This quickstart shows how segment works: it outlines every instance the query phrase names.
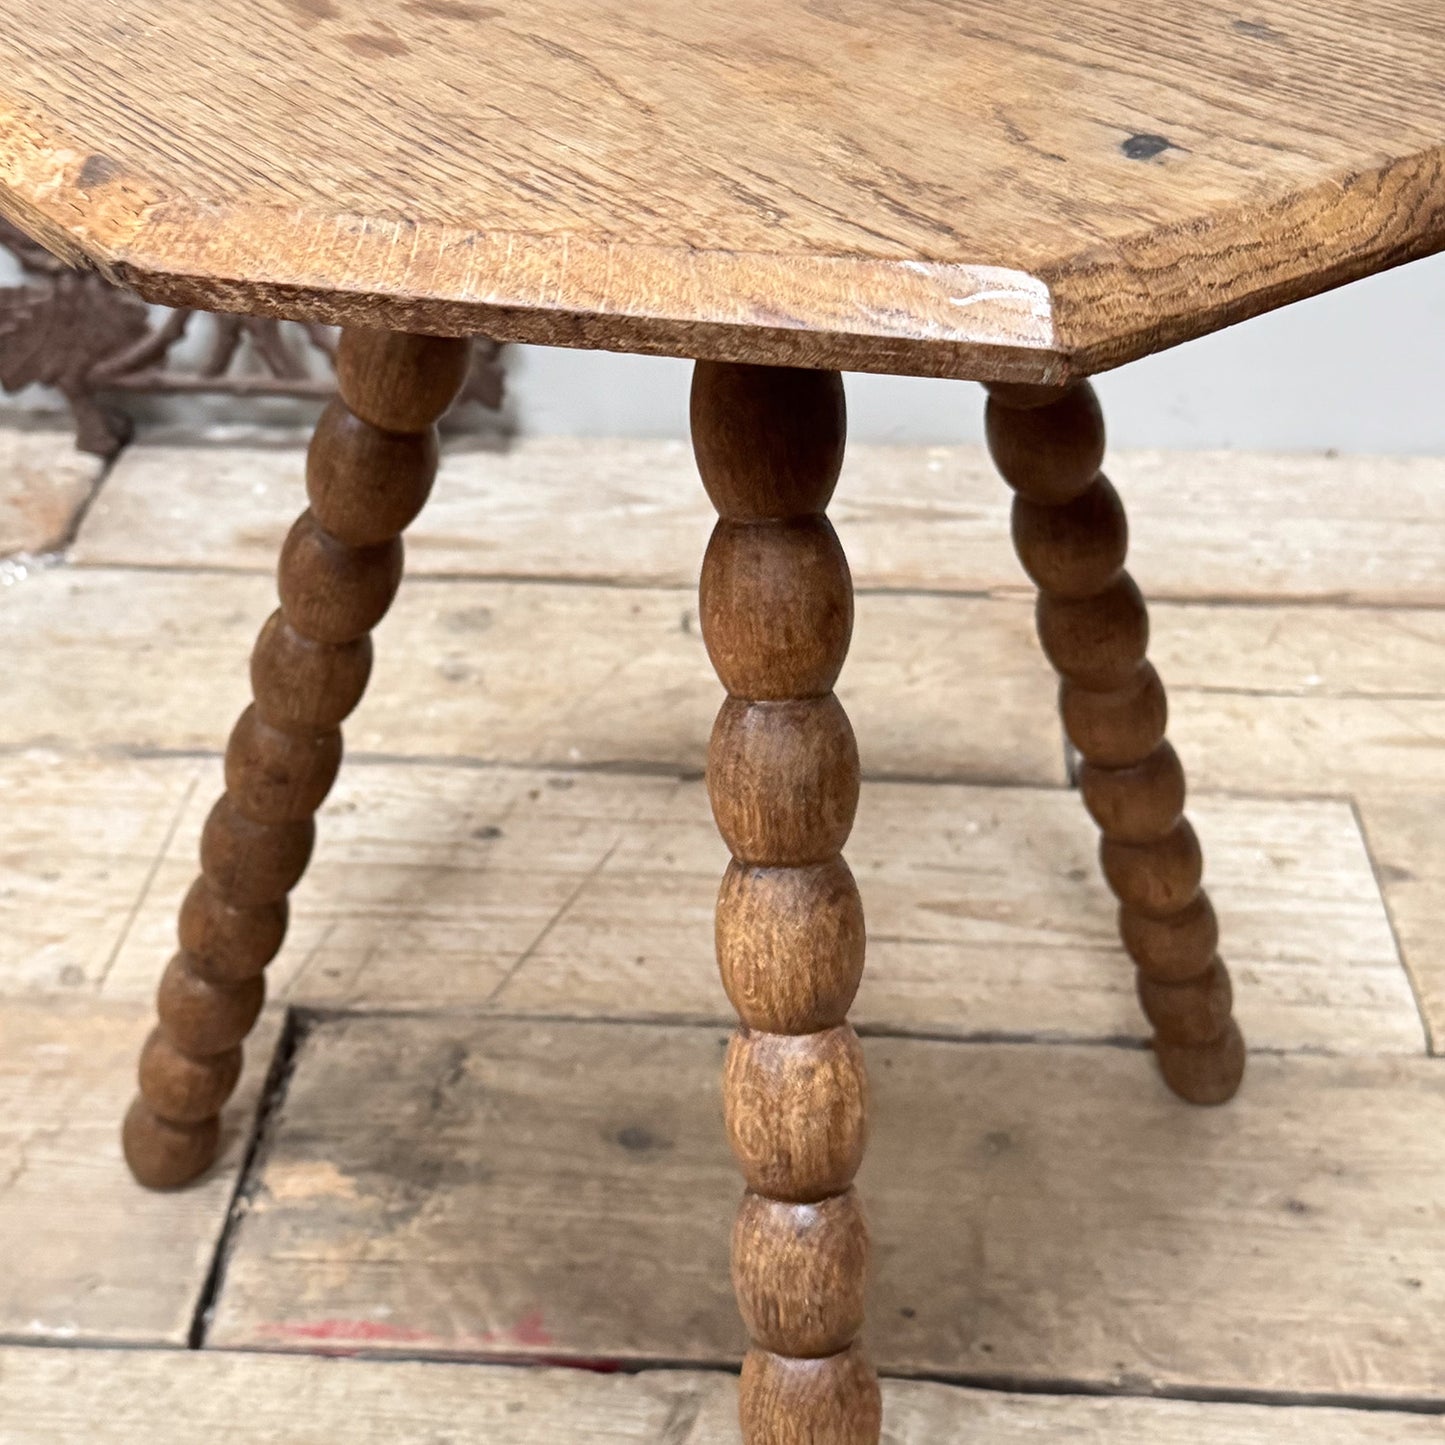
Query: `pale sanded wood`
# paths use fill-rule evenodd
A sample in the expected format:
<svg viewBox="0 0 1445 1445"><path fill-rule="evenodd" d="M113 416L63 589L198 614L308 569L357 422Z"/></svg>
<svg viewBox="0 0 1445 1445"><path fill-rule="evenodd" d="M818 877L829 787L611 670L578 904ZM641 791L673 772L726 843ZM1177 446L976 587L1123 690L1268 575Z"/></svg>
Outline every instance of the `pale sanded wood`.
<svg viewBox="0 0 1445 1445"><path fill-rule="evenodd" d="M105 466L101 458L78 451L73 434L66 431L7 426L0 428L0 558L15 554L44 554L62 547L72 534Z"/></svg>
<svg viewBox="0 0 1445 1445"><path fill-rule="evenodd" d="M53 997L29 999L6 997L0 1005L0 1239L6 1242L0 1280L0 1337L16 1340L185 1344L197 1309L247 1144L259 1094L278 1035L278 1020L267 1014L252 1039L247 1076L228 1116L215 1169L189 1191L165 1196L148 1195L130 1179L121 1158L118 1114L134 1085L135 1054L148 1026L146 1005Z"/></svg>
<svg viewBox="0 0 1445 1445"><path fill-rule="evenodd" d="M1445 788L1426 791L1410 788L1408 779L1402 777L1396 790L1364 793L1357 800L1360 819L1401 951L1411 975L1434 1053L1445 1052L1445 825Z"/></svg>
<svg viewBox="0 0 1445 1445"><path fill-rule="evenodd" d="M971 6L804 3L679 6L666 0L442 6L381 0L362 17L335 5L218 3L199 13L172 0L134 0L120 16L96 0L18 0L0 22L0 195L6 210L56 248L160 299L425 330L481 329L512 339L822 366L1038 380L1099 369L1445 244L1445 99L1438 84L1445 30L1434 9L1390 0L1277 0L1256 20L1217 0L1139 23L1125 0L984 0Z"/></svg>
<svg viewBox="0 0 1445 1445"><path fill-rule="evenodd" d="M408 579L432 575L552 578L694 587L713 517L686 442L548 437L522 439L500 447L459 439L444 444L438 478L426 508L406 534ZM134 445L118 460L68 555L79 565L190 566L270 572L304 490L304 436L291 445L235 445L226 440ZM974 456L957 481L967 487L969 510L985 499L981 458ZM976 529L978 536L1006 525L1006 501L992 485L986 491L994 505ZM847 463L855 492L867 485L854 470L874 456L870 448L850 448ZM994 535L995 570L1009 561L1005 534ZM866 474L883 486L900 470L886 465ZM860 582L867 560L849 556ZM680 431L686 424L684 396L675 420ZM878 540L886 544L896 529L880 527ZM905 462L910 481L922 480ZM961 387L960 406L972 402Z"/></svg>
<svg viewBox="0 0 1445 1445"><path fill-rule="evenodd" d="M1131 517L1130 565L1153 605L1169 599L1298 600L1437 606L1445 603L1445 533L1438 524L1445 458L1110 450L1108 467ZM501 450L458 440L445 450L429 507L407 533L407 575L550 577L692 587L712 520L688 447L681 441L522 438ZM303 491L301 446L136 444L117 459L68 556L91 565L194 566L270 572ZM1008 543L1009 495L980 447L893 447L851 444L830 510L858 588L1031 592ZM981 405L980 393L960 388L958 405L967 414Z"/></svg>
<svg viewBox="0 0 1445 1445"><path fill-rule="evenodd" d="M701 780L353 763L320 816L317 854L296 896L287 946L267 974L273 997L322 1008L495 1010L510 1013L725 1021L728 1008L713 965L711 915L725 853L716 841ZM869 963L857 1016L870 1029L1071 1039L1145 1037L1127 959L1117 945L1112 904L1094 865L1094 835L1074 796L1060 791L873 784L865 787L851 848L870 926ZM1345 803L1199 797L1194 808L1250 1035L1265 1047L1349 1053L1420 1053L1421 1026L1349 805ZM174 947L174 908L188 886L216 768L204 763L200 786L172 763L153 763L166 814L191 795L165 856L118 940L119 912L94 932L115 952L113 966L75 981L117 997L149 997L158 966ZM54 975L26 965L74 912L63 877L35 891L0 954L0 988L46 985ZM116 837L145 826L123 764L75 761L54 775L53 786L107 818ZM0 758L0 780L24 766ZM89 812L71 819L84 832Z"/></svg>
<svg viewBox="0 0 1445 1445"><path fill-rule="evenodd" d="M418 580L404 590L378 633L374 682L347 735L352 753L576 764L642 763L701 769L718 690L703 653L692 591ZM1401 776L1445 784L1445 691L1438 662L1445 612L1174 605L1153 608L1151 648L1172 697L1171 733L1197 787L1256 793L1334 793L1392 783ZM0 747L43 745L214 750L247 692L245 661L256 627L275 603L269 578L96 569L41 572L7 591L0 622L11 687L31 705L0 712ZM1025 599L869 594L858 597L855 641L838 689L855 723L866 773L1007 782L1058 782L1063 776L1054 679L1032 638L1032 608Z"/></svg>
<svg viewBox="0 0 1445 1445"><path fill-rule="evenodd" d="M1191 776L1203 787L1237 788L1249 792L1269 791L1302 792L1389 789L1408 778L1419 789L1445 790L1445 702L1431 694L1390 699L1362 698L1319 699L1222 693L1215 695L1177 690L1171 728L1177 749L1190 760ZM1433 672L1419 679L1428 685Z"/></svg>
<svg viewBox="0 0 1445 1445"><path fill-rule="evenodd" d="M1232 706L1245 706L1256 695L1320 705L1327 716L1337 703L1375 704L1382 716L1393 706L1408 713L1422 703L1424 719L1445 695L1445 610L1290 605L1248 606L1167 604L1150 607L1150 652L1179 702L1174 715L1184 717L1214 697L1233 696ZM1356 764L1342 755L1337 766L1341 777L1349 776Z"/></svg>
<svg viewBox="0 0 1445 1445"><path fill-rule="evenodd" d="M870 1027L953 1033L1105 1038L1144 1035L1126 959L1115 944L1113 906L1094 866L1095 840L1072 795L1051 791L909 787L866 785L850 848L869 923L869 965L858 999L858 1019ZM1255 1038L1269 1046L1418 1052L1420 1024L1386 932L1359 838L1343 804L1268 803L1199 797L1195 810L1210 856L1228 955L1245 981L1241 1006ZM705 921L713 856L705 817L681 789L660 828L638 829L615 851L498 997L498 1006L557 1012L593 1007L614 1012L619 995L689 1017L716 1017L721 1000L707 963ZM634 927L645 896L657 899L656 933L640 941Z"/></svg>
<svg viewBox="0 0 1445 1445"><path fill-rule="evenodd" d="M876 1124L860 1185L869 1201L878 1262L870 1309L872 1348L882 1367L982 1377L1149 1389L1237 1389L1391 1399L1441 1396L1445 1333L1433 1291L1442 1271L1440 1127L1445 1123L1445 1074L1434 1060L1253 1056L1248 1086L1227 1109L1188 1111L1167 1093L1140 1050L868 1039ZM380 1018L325 1021L306 1040L221 1293L212 1344L389 1351L729 1361L742 1345L725 1275L725 1235L737 1185L722 1133L716 1082L723 1032L704 1028Z"/></svg>
<svg viewBox="0 0 1445 1445"><path fill-rule="evenodd" d="M375 638L375 665L367 699L348 723L347 750L356 753L591 765L629 762L700 770L720 691L702 649L693 591L419 581L404 588ZM276 605L270 578L86 569L43 573L8 591L0 615L0 644L10 661L9 686L31 706L0 711L0 748L65 739L71 746L216 750L248 694L246 660L257 628ZM1020 599L915 599L873 596L860 600L853 652L839 688L857 728L869 772L1052 783L1064 777L1052 677L1033 649L1031 607Z"/></svg>
<svg viewBox="0 0 1445 1445"><path fill-rule="evenodd" d="M559 1440L584 1440L602 1445L736 1445L734 1382L722 1373L672 1370L606 1376L586 1371L380 1360L365 1361L239 1353L12 1349L0 1349L0 1430L9 1445L53 1445L57 1439L90 1438L99 1433L113 1445L188 1445L198 1432L213 1431L238 1445L331 1445L340 1430L360 1445L423 1438L484 1440L494 1445L550 1445ZM1437 1418L1394 1411L1010 1394L921 1382L884 1380L889 1445L934 1445L941 1440L979 1438L993 1445L1034 1445L1041 1438L1091 1445L1196 1445L1204 1439L1227 1439L1234 1445L1421 1445L1438 1440Z"/></svg>
<svg viewBox="0 0 1445 1445"><path fill-rule="evenodd" d="M679 626L688 598L560 588L479 592L436 585L412 631L380 650L379 685L356 720L357 747L526 758L542 743L557 758L653 757L698 767L716 691L696 640ZM1438 616L1365 610L1156 608L1155 648L1175 686L1174 732L1202 787L1318 792L1417 775L1440 751L1427 746L1433 700L1347 696L1352 690L1398 687L1400 677L1428 687L1436 672ZM271 602L268 580L48 573L7 590L0 626L7 634L13 696L27 701L3 714L14 743L46 737L69 746L216 748L226 716L245 698L243 659L252 627ZM851 692L867 763L888 764L890 742L902 749L905 766L943 772L961 758L989 774L1026 743L1035 766L1058 775L1047 671L1029 652L1027 609L1003 604L916 597L888 604L937 610L933 631L911 624L877 640L887 679L916 673L911 648L954 650L965 665L921 674L907 712ZM308 986L335 997L386 1001L413 976L347 926ZM82 959L70 957L66 926L30 908L7 970L58 982L77 961L88 979L114 946L113 930ZM661 646L630 700L613 708L601 678L629 662L627 613L650 604ZM132 989L149 990L156 960L173 946L170 919L148 913L154 932L125 949ZM440 972L418 992L450 999L493 987L492 975ZM1340 940L1338 956L1306 934L1298 958L1380 960L1384 953ZM164 636L194 684L177 690L153 663L156 636ZM1338 980L1316 1000L1354 996L1369 1015L1376 963L1342 994ZM602 657L589 705L577 712L565 684ZM130 905L110 880L98 880L82 906L121 910ZM83 823L82 857L117 826L156 827L107 818ZM62 772L48 808L85 807L85 792ZM860 636L849 671L862 683L870 608L887 600L863 597ZM705 918L677 924L675 948L705 949ZM557 688L538 695L535 662L556 656ZM606 933L609 958L632 959L626 926ZM1040 857L1042 899L1063 898L1063 882ZM530 908L554 909L546 894L520 910L521 940L534 937ZM1258 943L1238 935L1222 893L1229 945L1251 955ZM413 813L410 838L432 858L425 817ZM193 860L192 832L170 855L178 869ZM1062 911L1097 907L1081 885ZM170 877L151 898L177 899L184 883ZM1001 694L984 691L1001 668L1015 668ZM970 994L963 1010L974 1019L995 1011ZM514 616L498 600L506 594L533 602ZM138 866L126 843L114 877ZM107 792L112 810L131 806L123 789ZM441 957L464 945L432 935ZM526 945L507 933L503 961ZM478 654L507 657L509 664L479 666ZM1236 693L1191 692L1195 680ZM603 901L591 919L604 928L610 906ZM1228 877L1215 875L1216 893L1234 891ZM1267 686L1304 696L1255 696ZM1319 873L1327 897L1334 888L1328 866ZM35 836L28 855L35 861L46 851ZM1269 937L1268 906L1255 939ZM304 958L320 934L304 945L287 956ZM407 593L392 626L409 617ZM536 706L550 698L552 725ZM925 989L916 1012L934 1006ZM1008 706L1015 685L1027 696Z"/></svg>
<svg viewBox="0 0 1445 1445"><path fill-rule="evenodd" d="M662 812L680 785L670 779L367 763L352 758L318 819L318 842L311 867L296 892L287 944L267 974L272 997L327 1007L485 1007L522 960L534 953L559 913L565 916L620 838L653 834L648 815ZM146 993L174 935L174 910L186 887L208 804L196 801L210 789L209 773L178 828L170 854L157 871L104 986L117 997ZM695 974L687 993L709 997L710 1016L723 1008L710 963L710 930L704 917L680 966ZM707 823L706 800L699 782L687 788L699 823ZM644 922L636 937L639 948L669 916L659 901L652 926ZM709 907L716 876L703 896Z"/></svg>
<svg viewBox="0 0 1445 1445"><path fill-rule="evenodd" d="M5 845L0 855L0 899L6 922L0 933L0 993L92 991L103 984L122 947L154 870L163 862L204 764L190 759L96 760L32 749L0 759L0 792L6 800Z"/></svg>

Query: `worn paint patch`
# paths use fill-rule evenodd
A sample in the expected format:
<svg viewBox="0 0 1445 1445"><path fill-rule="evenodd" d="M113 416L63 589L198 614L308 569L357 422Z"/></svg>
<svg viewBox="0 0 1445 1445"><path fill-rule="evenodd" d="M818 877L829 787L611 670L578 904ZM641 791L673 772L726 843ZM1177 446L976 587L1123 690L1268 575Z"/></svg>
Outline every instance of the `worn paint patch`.
<svg viewBox="0 0 1445 1445"><path fill-rule="evenodd" d="M276 1166L267 1173L266 1192L272 1202L285 1204L304 1203L319 1199L354 1199L358 1197L356 1181L338 1169L334 1163L326 1160L316 1160Z"/></svg>
<svg viewBox="0 0 1445 1445"><path fill-rule="evenodd" d="M546 1327L542 1311L538 1309L529 1312L520 1319L507 1331L493 1332L497 1337L496 1342L506 1342L525 1347L541 1347L554 1343L554 1338Z"/></svg>
<svg viewBox="0 0 1445 1445"><path fill-rule="evenodd" d="M383 1320L330 1317L315 1320L275 1321L260 1327L259 1334L278 1343L309 1346L326 1355L356 1353L370 1348L423 1345L448 1352L485 1354L492 1351L542 1350L557 1343L540 1309L532 1309L510 1325L454 1340L441 1341L427 1331ZM609 1361L590 1361L586 1367L604 1369L611 1365Z"/></svg>
<svg viewBox="0 0 1445 1445"><path fill-rule="evenodd" d="M262 1333L279 1342L316 1345L325 1353L348 1353L373 1345L415 1344L430 1339L425 1332L374 1320L335 1318L327 1318L313 1321L281 1321L265 1326Z"/></svg>
<svg viewBox="0 0 1445 1445"><path fill-rule="evenodd" d="M539 1350L557 1344L556 1339L547 1326L543 1312L539 1307L526 1312L512 1325L464 1336L454 1342L448 1342L448 1352L473 1352L481 1354L502 1349L510 1353L518 1349Z"/></svg>

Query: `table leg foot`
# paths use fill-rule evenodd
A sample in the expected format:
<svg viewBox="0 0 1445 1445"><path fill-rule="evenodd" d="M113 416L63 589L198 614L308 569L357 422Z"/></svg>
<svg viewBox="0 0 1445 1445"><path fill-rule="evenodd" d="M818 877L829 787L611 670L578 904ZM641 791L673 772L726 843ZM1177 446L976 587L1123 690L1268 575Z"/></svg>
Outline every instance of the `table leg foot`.
<svg viewBox="0 0 1445 1445"><path fill-rule="evenodd" d="M856 884L841 856L860 790L858 756L850 724L832 691L852 632L852 591L846 561L824 512L841 466L844 426L841 378L837 374L699 362L692 392L692 435L702 479L720 516L704 561L699 611L708 652L728 695L712 732L707 786L719 829L733 856L721 886L717 915L718 967L741 1022L727 1055L724 1098L728 1135L747 1185L733 1237L733 1282L752 1344L741 1374L740 1417L746 1445L876 1445L882 1428L877 1377L859 1345L870 1241L853 1182L865 1146L867 1087L861 1047L846 1018L864 966L864 921Z"/></svg>
<svg viewBox="0 0 1445 1445"><path fill-rule="evenodd" d="M323 413L307 457L309 507L287 536L278 571L280 607L262 630L250 663L254 701L241 716L229 740L225 761L226 790L207 819L201 843L201 872L180 909L179 950L160 980L157 1023L140 1056L138 1097L126 1115L122 1133L126 1162L139 1182L151 1188L177 1188L201 1175L214 1159L219 1136L218 1115L241 1073L242 1043L263 1007L265 967L280 948L287 926L287 896L307 867L314 839L313 816L335 780L342 753L340 725L362 697L372 663L370 633L394 598L402 570L401 530L418 514L429 493L437 462L436 422L464 382L469 354L465 341L356 330L343 334L338 355L339 398Z"/></svg>
<svg viewBox="0 0 1445 1445"><path fill-rule="evenodd" d="M1163 685L1147 657L1148 621L1144 598L1124 567L1128 529L1121 501L1100 468L1104 449L1104 424L1091 386L1081 382L1064 390L1015 386L991 387L986 422L990 452L1014 492L1013 537L1021 562L1039 589L1037 624L1042 647L1061 677L1060 706L1067 735L1082 758L1078 779L1085 803L1102 833L1100 856L1105 877L1118 899L1121 937L1137 968L1139 1001L1154 1028L1154 1048L1166 1083L1182 1098L1198 1104L1220 1104L1234 1095L1243 1075L1246 1048L1232 1014L1231 980L1218 954L1218 929L1207 894L1201 890L1202 854L1184 811L1185 779L1179 759L1166 739L1167 704Z"/></svg>

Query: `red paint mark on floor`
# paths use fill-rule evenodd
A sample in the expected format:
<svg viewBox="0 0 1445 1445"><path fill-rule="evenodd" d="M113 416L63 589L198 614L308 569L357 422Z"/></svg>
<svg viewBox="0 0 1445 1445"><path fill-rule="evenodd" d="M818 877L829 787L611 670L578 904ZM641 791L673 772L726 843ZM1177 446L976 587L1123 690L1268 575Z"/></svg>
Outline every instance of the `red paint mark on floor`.
<svg viewBox="0 0 1445 1445"><path fill-rule="evenodd" d="M540 1309L529 1310L509 1326L457 1338L439 1338L425 1331L373 1319L324 1318L319 1320L281 1321L261 1327L260 1334L284 1344L307 1347L312 1352L330 1355L358 1354L370 1349L423 1345L423 1352L452 1357L486 1357L514 1359L520 1362L546 1364L607 1373L620 1368L622 1362L605 1358L553 1356L546 1349L557 1343Z"/></svg>
<svg viewBox="0 0 1445 1445"><path fill-rule="evenodd" d="M286 1340L358 1346L373 1344L415 1343L430 1338L425 1332L373 1320L331 1319L312 1321L280 1322L266 1327L266 1333Z"/></svg>
<svg viewBox="0 0 1445 1445"><path fill-rule="evenodd" d="M554 1338L546 1327L541 1310L533 1310L524 1315L507 1331L501 1332L498 1336L498 1341L505 1341L524 1347L542 1347L554 1343Z"/></svg>

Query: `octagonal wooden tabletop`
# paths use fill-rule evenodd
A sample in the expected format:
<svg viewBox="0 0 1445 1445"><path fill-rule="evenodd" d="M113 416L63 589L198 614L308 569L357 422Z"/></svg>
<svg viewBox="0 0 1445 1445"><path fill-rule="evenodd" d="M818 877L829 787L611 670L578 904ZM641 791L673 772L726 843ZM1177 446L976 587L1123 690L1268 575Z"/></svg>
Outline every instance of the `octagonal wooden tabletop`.
<svg viewBox="0 0 1445 1445"><path fill-rule="evenodd" d="M0 209L57 251L163 302L580 346L898 372L1054 382L1098 370L1445 245L1445 7L1432 0L1210 0L1142 7L1130 0L317 0L7 0L0 14Z"/></svg>

